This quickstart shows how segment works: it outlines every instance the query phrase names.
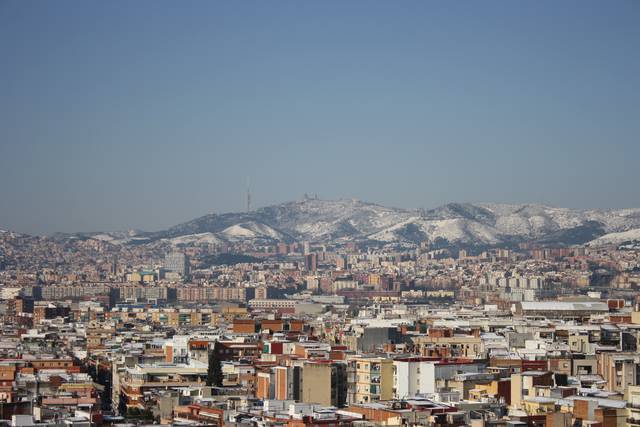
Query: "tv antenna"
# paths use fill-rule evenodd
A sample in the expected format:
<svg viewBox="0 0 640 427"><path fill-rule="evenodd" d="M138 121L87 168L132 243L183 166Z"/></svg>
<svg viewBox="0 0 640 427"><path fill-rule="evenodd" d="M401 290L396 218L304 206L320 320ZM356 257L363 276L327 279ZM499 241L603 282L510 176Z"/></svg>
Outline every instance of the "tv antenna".
<svg viewBox="0 0 640 427"><path fill-rule="evenodd" d="M248 176L247 178L247 182L246 201L246 210L248 214L251 210L251 200L250 185L250 181Z"/></svg>

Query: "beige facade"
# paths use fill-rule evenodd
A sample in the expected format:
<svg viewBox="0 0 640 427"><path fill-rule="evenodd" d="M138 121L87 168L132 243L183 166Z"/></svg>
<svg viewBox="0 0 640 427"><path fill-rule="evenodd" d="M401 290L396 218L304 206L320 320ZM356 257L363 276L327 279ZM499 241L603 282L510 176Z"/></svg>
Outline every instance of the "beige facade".
<svg viewBox="0 0 640 427"><path fill-rule="evenodd" d="M366 358L355 358L349 361L349 367L350 371L349 380L349 399L350 403L362 404L374 402L382 400L389 400L393 398L393 360L385 358Z"/></svg>
<svg viewBox="0 0 640 427"><path fill-rule="evenodd" d="M305 363L302 372L302 377L301 392L302 402L309 403L315 403L327 406L332 406L331 391L331 380L332 376L331 374L332 368L331 364L323 363Z"/></svg>

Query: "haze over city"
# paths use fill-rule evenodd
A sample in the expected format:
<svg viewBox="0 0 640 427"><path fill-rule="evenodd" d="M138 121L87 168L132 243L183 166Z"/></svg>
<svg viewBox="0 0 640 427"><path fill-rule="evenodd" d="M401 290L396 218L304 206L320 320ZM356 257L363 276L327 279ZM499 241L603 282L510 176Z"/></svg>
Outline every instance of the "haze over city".
<svg viewBox="0 0 640 427"><path fill-rule="evenodd" d="M190 2L187 6L174 2L52 2L6 1L0 3L0 50L4 59L0 72L0 201L0 228L33 234L126 229L159 230L208 213L245 211L246 182L249 178L254 208L303 198L305 192L326 199L354 198L400 208L434 208L448 202L540 203L572 208L639 207L640 107L639 2L485 2L476 4L421 2L281 2L277 7L265 2Z"/></svg>

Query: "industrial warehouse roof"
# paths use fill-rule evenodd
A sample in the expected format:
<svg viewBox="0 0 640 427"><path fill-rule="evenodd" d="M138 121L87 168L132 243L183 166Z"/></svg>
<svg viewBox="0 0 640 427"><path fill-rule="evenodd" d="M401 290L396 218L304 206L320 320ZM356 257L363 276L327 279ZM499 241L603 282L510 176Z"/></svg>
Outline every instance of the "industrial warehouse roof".
<svg viewBox="0 0 640 427"><path fill-rule="evenodd" d="M523 310L538 311L604 311L609 312L608 304L599 301L595 302L574 302L552 301L542 301L540 302L522 302L521 305Z"/></svg>

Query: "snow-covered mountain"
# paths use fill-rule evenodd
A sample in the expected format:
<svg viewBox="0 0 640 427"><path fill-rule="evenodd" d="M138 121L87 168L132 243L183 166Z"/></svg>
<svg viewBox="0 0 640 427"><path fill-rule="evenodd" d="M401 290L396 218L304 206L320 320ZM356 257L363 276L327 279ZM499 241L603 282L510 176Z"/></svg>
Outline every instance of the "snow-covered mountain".
<svg viewBox="0 0 640 427"><path fill-rule="evenodd" d="M223 241L237 241L249 239L256 240L290 241L297 240L324 241L343 239L363 238L372 232L391 226L401 219L410 217L413 213L403 210L384 207L355 200L326 201L314 199L292 202L266 207L247 213L210 214L156 233L146 233L142 234L150 240L167 239L188 235L197 235L203 233L211 233Z"/></svg>
<svg viewBox="0 0 640 427"><path fill-rule="evenodd" d="M147 233L140 235L150 240L184 238L188 236L199 236L205 234L220 241L235 242L246 240L297 241L306 240L314 242L375 241L390 243L417 243L425 241L464 246L495 245L525 241L537 241L550 244L579 244L591 241L608 233L622 232L640 227L640 209L604 210L578 210L530 204L451 203L435 209L424 211L391 208L355 200L329 200L307 199L262 208L246 213L210 214L157 233Z"/></svg>
<svg viewBox="0 0 640 427"><path fill-rule="evenodd" d="M531 204L453 203L429 210L412 210L386 207L357 200L328 200L307 199L261 208L251 212L237 213L209 214L159 232L84 233L60 236L60 238L86 238L102 240L114 244L137 244L164 242L173 245L186 245L207 243L218 244L250 241L257 242L296 241L327 242L370 241L392 244L414 244L426 241L439 245L470 246L503 245L526 241L534 241L550 245L617 242L635 239L640 230L640 209L600 210L578 210Z"/></svg>
<svg viewBox="0 0 640 427"><path fill-rule="evenodd" d="M601 210L576 210L529 204L524 205L494 204L483 203L475 204L459 204L453 203L427 212L421 216L378 233L370 237L379 240L388 241L401 240L407 237L407 230L413 235L418 234L431 241L440 238L452 243L471 245L491 245L527 241L535 241L551 244L581 244L597 238L607 233L624 231L640 226L640 209L630 209L605 211Z"/></svg>

